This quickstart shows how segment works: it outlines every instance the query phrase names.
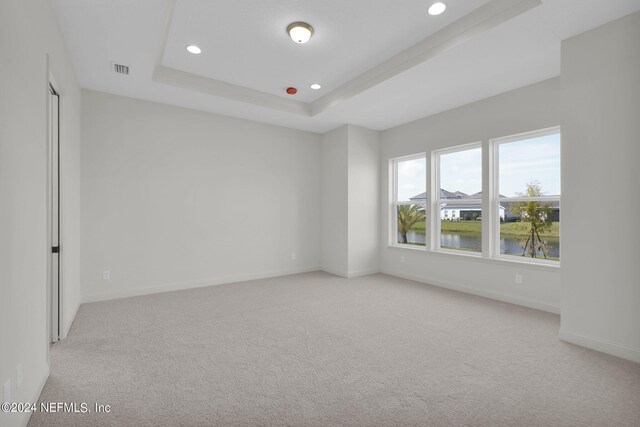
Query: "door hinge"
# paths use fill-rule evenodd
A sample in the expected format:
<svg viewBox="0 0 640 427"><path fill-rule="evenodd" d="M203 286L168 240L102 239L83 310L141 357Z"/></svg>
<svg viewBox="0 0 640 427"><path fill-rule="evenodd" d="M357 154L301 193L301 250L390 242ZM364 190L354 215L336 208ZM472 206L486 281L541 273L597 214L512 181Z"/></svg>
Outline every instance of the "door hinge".
<svg viewBox="0 0 640 427"><path fill-rule="evenodd" d="M60 247L58 246L53 246L52 249L52 253L59 253L60 251Z"/></svg>

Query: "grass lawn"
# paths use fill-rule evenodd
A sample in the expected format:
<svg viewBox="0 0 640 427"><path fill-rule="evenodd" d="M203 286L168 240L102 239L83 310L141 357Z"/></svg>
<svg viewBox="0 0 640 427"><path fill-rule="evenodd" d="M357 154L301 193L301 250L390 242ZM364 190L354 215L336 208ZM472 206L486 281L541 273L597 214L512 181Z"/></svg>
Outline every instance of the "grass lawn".
<svg viewBox="0 0 640 427"><path fill-rule="evenodd" d="M481 221L442 221L441 226L442 233L457 234L481 234ZM520 236L529 229L529 223L513 222L508 223L502 223L500 228L501 232L501 235ZM551 228L548 232L541 234L541 237L548 237L559 238L559 222L553 222ZM425 233L425 223L417 223L410 230L420 233Z"/></svg>
<svg viewBox="0 0 640 427"><path fill-rule="evenodd" d="M519 236L531 229L528 223L514 222L512 223L507 223L501 224L501 235L510 235ZM544 233L540 233L540 237L544 237L559 238L560 226L559 222L553 222L550 230Z"/></svg>

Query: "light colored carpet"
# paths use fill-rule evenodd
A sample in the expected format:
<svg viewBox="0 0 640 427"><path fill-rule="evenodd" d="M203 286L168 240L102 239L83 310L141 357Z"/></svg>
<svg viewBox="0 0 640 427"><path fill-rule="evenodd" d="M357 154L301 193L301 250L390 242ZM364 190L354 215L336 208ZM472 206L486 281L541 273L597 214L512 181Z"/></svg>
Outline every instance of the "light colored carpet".
<svg viewBox="0 0 640 427"><path fill-rule="evenodd" d="M395 425L568 426L640 425L640 365L558 341L559 316L381 275L348 280L319 272L82 305L68 338L53 347L51 375L40 398L43 402L96 402L113 406L110 414L33 414L29 426L119 426L342 425L387 426Z"/></svg>

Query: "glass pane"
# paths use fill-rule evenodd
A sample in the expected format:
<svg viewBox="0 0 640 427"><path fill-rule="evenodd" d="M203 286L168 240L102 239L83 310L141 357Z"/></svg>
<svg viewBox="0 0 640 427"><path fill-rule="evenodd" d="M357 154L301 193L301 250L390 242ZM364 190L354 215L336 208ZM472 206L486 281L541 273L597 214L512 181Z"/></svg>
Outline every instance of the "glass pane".
<svg viewBox="0 0 640 427"><path fill-rule="evenodd" d="M499 144L499 188L500 196L507 197L553 195L560 195L560 133L530 138L508 143Z"/></svg>
<svg viewBox="0 0 640 427"><path fill-rule="evenodd" d="M482 151L481 147L440 155L440 179L441 187L440 191L441 211L441 248L455 249L478 252L482 252L482 236L481 232L482 204ZM474 202L470 204L458 202L461 200Z"/></svg>
<svg viewBox="0 0 640 427"><path fill-rule="evenodd" d="M426 238L426 210L425 205L412 204L400 205L396 207L397 229L397 243L425 246Z"/></svg>
<svg viewBox="0 0 640 427"><path fill-rule="evenodd" d="M500 253L510 255L532 258L555 260L560 260L560 211L559 202L522 202L518 203L510 202L501 202L500 207L501 214L500 237ZM504 217L505 212L512 214Z"/></svg>
<svg viewBox="0 0 640 427"><path fill-rule="evenodd" d="M424 203L426 199L426 157L421 157L423 158L401 161L397 161L397 186L396 191L397 197L397 201L415 201L420 203Z"/></svg>
<svg viewBox="0 0 640 427"><path fill-rule="evenodd" d="M440 169L441 199L476 198L481 201L482 181L482 149L480 147L441 155L439 163Z"/></svg>
<svg viewBox="0 0 640 427"><path fill-rule="evenodd" d="M458 220L443 218L441 221L441 248L456 249L477 252L482 252L482 245L481 222L479 217L476 219L468 219ZM469 211L468 213L461 211L460 213L464 215L479 215L478 212Z"/></svg>

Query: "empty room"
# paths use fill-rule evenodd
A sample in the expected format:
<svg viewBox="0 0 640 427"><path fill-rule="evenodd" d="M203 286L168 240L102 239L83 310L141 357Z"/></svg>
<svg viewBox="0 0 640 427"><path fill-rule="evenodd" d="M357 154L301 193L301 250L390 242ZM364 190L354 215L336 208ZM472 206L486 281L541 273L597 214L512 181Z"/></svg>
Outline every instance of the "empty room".
<svg viewBox="0 0 640 427"><path fill-rule="evenodd" d="M640 0L1 0L0 11L0 426L640 426L640 175Z"/></svg>

